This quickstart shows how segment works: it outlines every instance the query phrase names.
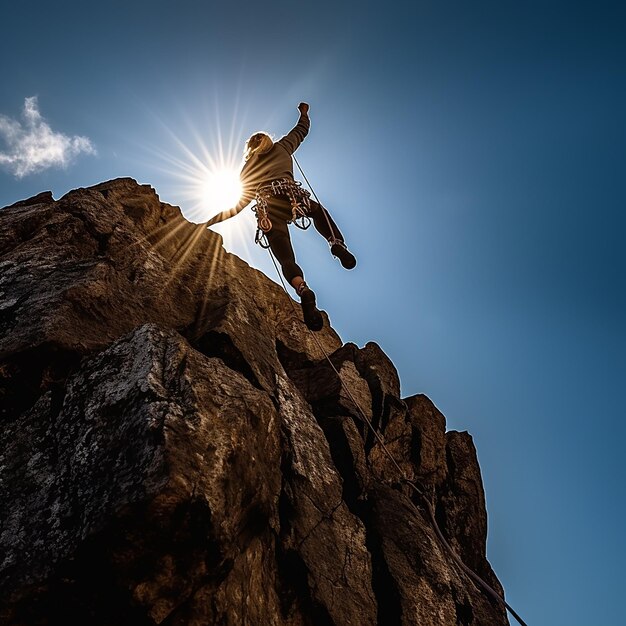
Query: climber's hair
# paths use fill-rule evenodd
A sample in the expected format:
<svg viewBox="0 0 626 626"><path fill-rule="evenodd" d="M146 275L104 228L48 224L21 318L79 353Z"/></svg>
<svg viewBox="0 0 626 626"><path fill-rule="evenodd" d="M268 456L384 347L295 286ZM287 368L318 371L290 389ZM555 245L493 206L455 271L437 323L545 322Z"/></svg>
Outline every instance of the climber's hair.
<svg viewBox="0 0 626 626"><path fill-rule="evenodd" d="M244 154L245 161L248 161L254 154L263 154L269 151L273 145L273 141L270 135L264 132L257 132L250 136L245 145Z"/></svg>

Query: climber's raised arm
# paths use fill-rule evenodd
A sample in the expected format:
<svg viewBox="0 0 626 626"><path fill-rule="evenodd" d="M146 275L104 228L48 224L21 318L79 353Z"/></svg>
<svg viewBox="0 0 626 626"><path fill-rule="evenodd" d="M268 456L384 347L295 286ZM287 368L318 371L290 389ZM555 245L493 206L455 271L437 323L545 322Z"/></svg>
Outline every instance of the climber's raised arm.
<svg viewBox="0 0 626 626"><path fill-rule="evenodd" d="M298 109L300 112L300 117L295 127L286 135L280 139L277 143L285 148L289 154L293 154L302 142L308 133L310 128L310 119L308 114L309 106L307 103L302 102L298 105Z"/></svg>

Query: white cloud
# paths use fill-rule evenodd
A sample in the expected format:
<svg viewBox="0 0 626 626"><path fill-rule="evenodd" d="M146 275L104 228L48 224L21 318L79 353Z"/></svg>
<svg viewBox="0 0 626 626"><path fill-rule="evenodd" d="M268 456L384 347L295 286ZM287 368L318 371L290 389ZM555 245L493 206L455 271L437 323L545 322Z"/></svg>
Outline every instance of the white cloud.
<svg viewBox="0 0 626 626"><path fill-rule="evenodd" d="M42 117L38 108L37 96L25 98L23 113L23 123L0 114L0 136L4 141L8 150L0 153L0 165L7 169L18 178L53 167L67 167L73 158L81 153L90 154L96 154L95 148L88 138L80 136L74 136L70 137L62 133L53 131L49 125Z"/></svg>

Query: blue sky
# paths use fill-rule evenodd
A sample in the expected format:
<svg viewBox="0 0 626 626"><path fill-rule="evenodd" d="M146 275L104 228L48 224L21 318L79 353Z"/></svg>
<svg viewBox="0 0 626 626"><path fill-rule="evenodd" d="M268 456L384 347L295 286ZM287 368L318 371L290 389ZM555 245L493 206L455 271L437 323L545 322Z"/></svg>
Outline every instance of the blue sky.
<svg viewBox="0 0 626 626"><path fill-rule="evenodd" d="M312 131L297 155L316 192L332 212L360 261L354 272L344 272L312 230L294 235L299 262L344 341L377 341L399 367L404 395L426 392L446 415L449 428L469 431L474 437L484 477L489 513L489 557L513 605L531 625L617 624L623 619L618 598L623 590L623 463L626 318L624 231L626 140L626 17L620 3L533 2L239 3L151 1L92 4L73 2L2 3L0 110L0 207L50 188L57 198L70 189L125 175L153 185L164 200L181 206L191 216L196 203L183 176L195 175L194 160L226 154L239 158L244 138L260 128L279 136L295 124L299 100L311 103ZM63 152L45 168L18 176L19 140L6 129L22 124L26 97L37 110ZM252 216L243 214L218 228L232 250L275 279L273 266L253 244Z"/></svg>

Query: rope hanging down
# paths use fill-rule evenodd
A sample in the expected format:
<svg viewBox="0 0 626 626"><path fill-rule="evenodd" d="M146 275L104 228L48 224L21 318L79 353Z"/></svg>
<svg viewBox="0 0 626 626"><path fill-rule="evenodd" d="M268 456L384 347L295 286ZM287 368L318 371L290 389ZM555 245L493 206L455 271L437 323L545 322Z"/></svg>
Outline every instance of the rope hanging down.
<svg viewBox="0 0 626 626"><path fill-rule="evenodd" d="M408 479L404 472L387 447L382 436L376 429L366 415L343 380L324 347L314 332L308 329L311 335L339 380L344 390L354 405L361 420L365 423L381 446L384 452L398 472L401 482L408 485L418 496L424 505L433 528L439 540L453 560L470 579L484 590L490 596L513 616L521 626L528 626L511 606L485 581L462 561L460 557L446 539L437 523L434 510L423 489L413 480ZM295 304L290 296L272 251L268 249L271 258L283 288L289 298L292 308L297 312ZM319 202L318 198L294 155L294 160L315 198ZM409 500L412 507L420 514L413 501ZM329 220L329 225L333 233L332 227Z"/></svg>

